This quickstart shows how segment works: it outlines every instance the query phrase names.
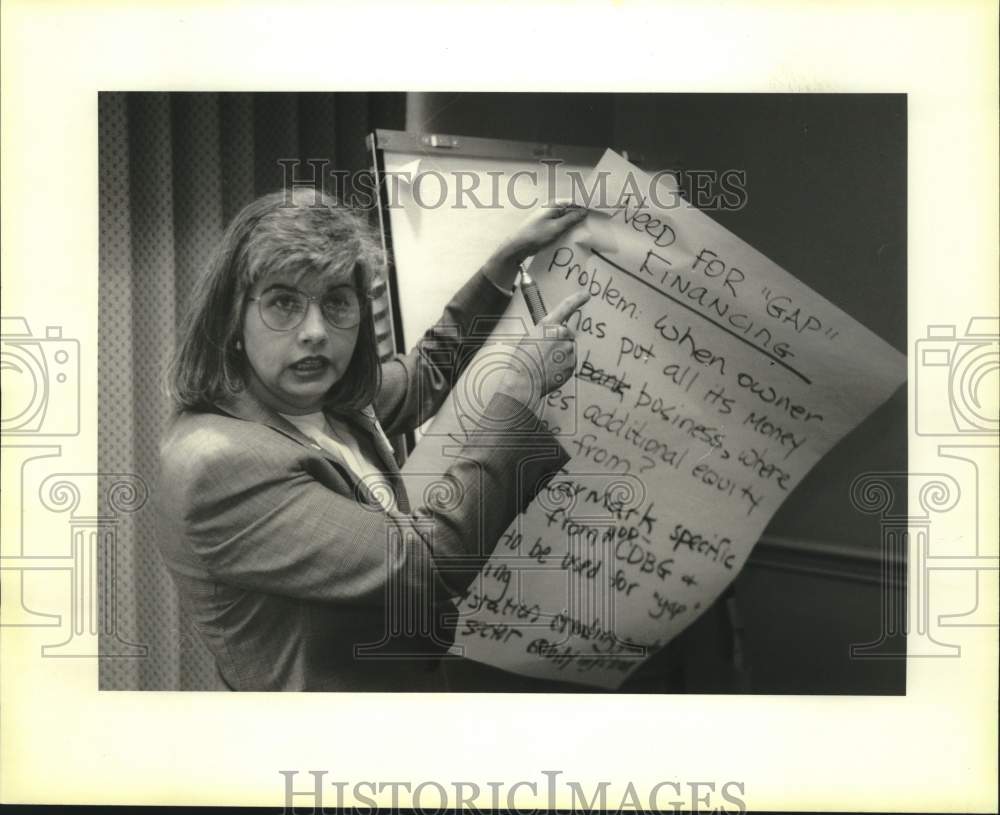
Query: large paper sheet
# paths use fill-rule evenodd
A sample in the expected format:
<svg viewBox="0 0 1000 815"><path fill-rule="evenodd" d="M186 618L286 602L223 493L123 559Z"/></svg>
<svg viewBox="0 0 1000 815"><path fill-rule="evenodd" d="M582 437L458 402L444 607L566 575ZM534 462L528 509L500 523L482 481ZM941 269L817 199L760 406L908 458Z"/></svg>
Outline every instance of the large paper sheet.
<svg viewBox="0 0 1000 815"><path fill-rule="evenodd" d="M592 299L570 322L579 337L575 379L547 398L544 419L573 458L502 536L488 564L461 602L456 649L469 658L527 675L615 688L647 658L702 614L737 575L773 514L814 464L904 382L905 357L743 241L679 198L668 175L655 180L609 150L576 198L592 210L581 225L535 257L530 270L550 307L575 290L589 291ZM461 435L474 425L484 389L528 322L526 309L518 296L494 338L468 370L403 472L429 473L457 453Z"/></svg>

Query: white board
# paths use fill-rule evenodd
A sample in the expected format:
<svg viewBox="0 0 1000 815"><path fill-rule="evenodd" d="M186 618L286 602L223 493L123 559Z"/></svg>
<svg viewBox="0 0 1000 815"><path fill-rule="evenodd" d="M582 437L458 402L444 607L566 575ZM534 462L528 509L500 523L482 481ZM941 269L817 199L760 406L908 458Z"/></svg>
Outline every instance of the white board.
<svg viewBox="0 0 1000 815"><path fill-rule="evenodd" d="M503 239L512 233L531 211L529 203L557 197L568 197L572 190L570 171L585 179L592 167L569 164L555 165L538 162L419 153L387 152L384 156L394 260L405 346L409 349L438 318L450 298L488 258ZM474 196L485 206L475 205Z"/></svg>

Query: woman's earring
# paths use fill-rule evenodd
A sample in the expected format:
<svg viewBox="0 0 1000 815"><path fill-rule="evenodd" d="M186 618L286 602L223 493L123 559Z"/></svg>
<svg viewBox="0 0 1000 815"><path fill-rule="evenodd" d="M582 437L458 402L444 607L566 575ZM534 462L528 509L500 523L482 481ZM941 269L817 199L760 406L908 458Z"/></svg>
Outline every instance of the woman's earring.
<svg viewBox="0 0 1000 815"><path fill-rule="evenodd" d="M235 343L235 347L237 351L242 351L243 349L243 345L241 340L237 339Z"/></svg>

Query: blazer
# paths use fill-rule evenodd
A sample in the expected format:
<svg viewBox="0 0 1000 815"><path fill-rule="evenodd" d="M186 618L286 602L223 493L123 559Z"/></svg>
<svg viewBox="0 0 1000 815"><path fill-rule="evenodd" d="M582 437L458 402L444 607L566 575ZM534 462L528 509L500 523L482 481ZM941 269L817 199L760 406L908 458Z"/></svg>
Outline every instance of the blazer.
<svg viewBox="0 0 1000 815"><path fill-rule="evenodd" d="M544 482L569 460L564 450L531 411L504 393L493 393L485 408L483 430L473 428L439 478L439 488L408 496L387 437L417 427L440 407L461 369L485 338L476 318L501 315L510 298L478 273L453 297L440 320L408 354L395 357L382 365L382 386L374 404L361 411L336 414L354 428L360 445L383 467L399 511L386 512L340 457L327 451L245 391L207 411L177 413L162 437L157 505L166 529L158 544L179 591L181 608L214 656L222 687L237 690L442 690L438 662L452 641L456 610L451 601L469 586L501 535Z"/></svg>

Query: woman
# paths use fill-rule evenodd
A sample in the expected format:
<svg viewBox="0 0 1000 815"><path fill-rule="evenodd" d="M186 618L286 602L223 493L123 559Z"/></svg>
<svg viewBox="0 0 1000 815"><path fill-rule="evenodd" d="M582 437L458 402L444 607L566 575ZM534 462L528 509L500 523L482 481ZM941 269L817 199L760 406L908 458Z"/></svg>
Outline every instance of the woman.
<svg viewBox="0 0 1000 815"><path fill-rule="evenodd" d="M254 201L235 217L194 296L171 371L170 390L178 410L162 441L158 507L173 532L160 545L180 593L181 605L214 656L223 686L236 690L415 690L444 688L439 658L451 643L455 598L468 586L499 537L542 481L564 463L567 455L535 417L543 396L572 374L575 358L572 331L562 324L587 298L578 294L566 299L516 349L532 356L543 381L528 381L525 366L512 365L486 400L481 432L473 432L440 480L460 500L446 505L406 495L387 437L418 426L438 410L459 372L457 360L467 359L484 338L472 331L474 319L500 315L508 304L519 263L582 218L583 210L545 208L508 239L452 299L440 320L409 354L378 364L369 295L380 269L380 250L362 219L330 199L300 188L289 203L281 192Z"/></svg>

